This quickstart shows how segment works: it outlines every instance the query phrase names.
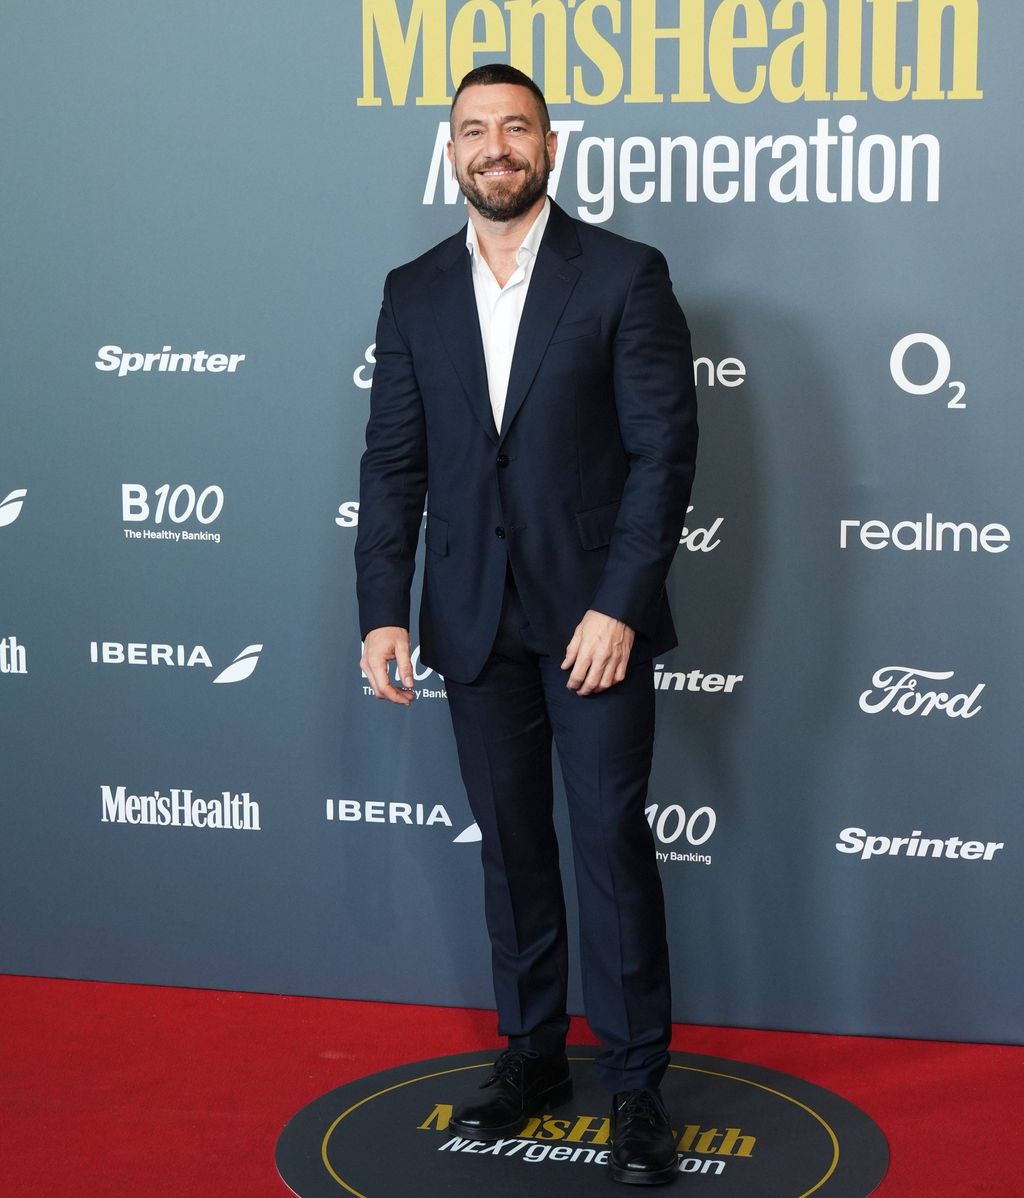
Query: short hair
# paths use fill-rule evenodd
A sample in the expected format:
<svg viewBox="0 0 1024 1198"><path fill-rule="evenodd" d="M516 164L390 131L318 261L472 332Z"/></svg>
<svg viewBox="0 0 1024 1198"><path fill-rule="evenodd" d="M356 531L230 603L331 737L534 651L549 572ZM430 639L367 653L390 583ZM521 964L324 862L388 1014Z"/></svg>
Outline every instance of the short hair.
<svg viewBox="0 0 1024 1198"><path fill-rule="evenodd" d="M450 117L460 96L465 89L472 86L508 84L524 87L533 94L539 106L541 114L543 130L545 134L550 130L550 119L545 98L540 88L527 74L508 64L502 63L489 63L476 67L465 75L459 84L451 105Z"/></svg>

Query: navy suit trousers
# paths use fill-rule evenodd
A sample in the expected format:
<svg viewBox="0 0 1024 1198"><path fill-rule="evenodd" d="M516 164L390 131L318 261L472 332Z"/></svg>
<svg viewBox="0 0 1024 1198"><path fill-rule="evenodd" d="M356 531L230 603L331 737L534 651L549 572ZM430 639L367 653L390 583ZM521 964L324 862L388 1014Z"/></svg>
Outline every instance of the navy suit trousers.
<svg viewBox="0 0 1024 1198"><path fill-rule="evenodd" d="M568 964L565 906L553 818L552 737L556 747L568 802L580 919L581 972L586 1016L602 1045L597 1068L610 1091L658 1085L667 1066L671 1030L670 985L663 895L652 834L644 810L653 749L655 695L651 661L632 663L624 681L603 692L582 697L566 687L569 671L545 652L533 632L509 572L499 630L490 655L480 675L471 683L446 682L462 776L482 837L486 921L490 937L499 1029L513 1047L551 1053L562 1049L567 1031L566 997Z"/></svg>

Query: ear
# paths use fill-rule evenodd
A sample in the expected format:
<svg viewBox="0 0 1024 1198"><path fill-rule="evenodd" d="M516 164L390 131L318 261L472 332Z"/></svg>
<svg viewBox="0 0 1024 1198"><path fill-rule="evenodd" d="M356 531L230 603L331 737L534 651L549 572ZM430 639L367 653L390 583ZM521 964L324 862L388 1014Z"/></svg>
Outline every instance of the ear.
<svg viewBox="0 0 1024 1198"><path fill-rule="evenodd" d="M545 144L550 164L549 169L553 168L556 160L558 144L558 134L553 130L549 130L545 136Z"/></svg>

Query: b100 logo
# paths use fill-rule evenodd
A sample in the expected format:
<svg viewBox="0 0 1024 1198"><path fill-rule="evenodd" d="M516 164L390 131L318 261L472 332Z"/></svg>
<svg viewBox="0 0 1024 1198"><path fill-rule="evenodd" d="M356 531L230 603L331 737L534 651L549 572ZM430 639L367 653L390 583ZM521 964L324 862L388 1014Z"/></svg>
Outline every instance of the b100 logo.
<svg viewBox="0 0 1024 1198"><path fill-rule="evenodd" d="M716 811L705 805L693 811L688 817L683 807L677 804L670 804L660 808L655 803L645 808L645 813L657 840L664 845L671 845L683 838L690 847L698 847L705 844L714 833L717 823Z"/></svg>
<svg viewBox="0 0 1024 1198"><path fill-rule="evenodd" d="M122 483L122 517L125 522L140 522L152 519L155 524L160 525L166 516L172 523L181 524L193 518L203 525L210 525L220 516L224 502L224 492L220 486L211 485L198 492L190 484L180 484L172 488L166 483L154 489L151 501L147 488L143 484Z"/></svg>

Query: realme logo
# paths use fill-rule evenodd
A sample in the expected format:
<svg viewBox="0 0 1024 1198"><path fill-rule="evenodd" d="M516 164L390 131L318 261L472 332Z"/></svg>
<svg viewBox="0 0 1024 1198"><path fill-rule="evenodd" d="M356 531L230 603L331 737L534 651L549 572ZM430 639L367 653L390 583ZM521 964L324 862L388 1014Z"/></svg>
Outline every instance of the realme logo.
<svg viewBox="0 0 1024 1198"><path fill-rule="evenodd" d="M732 104L748 104L767 92L778 102L941 100L978 100L979 0L837 0L826 8L825 0L701 0L626 0L475 0L472 4L427 0L362 0L362 91L357 100L359 106L381 106L383 92L393 106L405 106L415 77L419 88L415 105L446 106L450 103L449 79L457 82L480 61L506 58L540 83L549 104L606 105L620 98L630 104L707 103L714 97ZM535 39L542 47L542 68L534 60Z"/></svg>
<svg viewBox="0 0 1024 1198"><path fill-rule="evenodd" d="M968 551L976 554L980 546L985 553L998 554L1005 552L1013 539L1007 525L992 522L980 528L973 523L936 520L930 511L922 520L901 520L890 526L883 521L875 519L864 520L840 519L839 548L846 550L855 542L870 550L878 550L894 547L902 551L955 552Z"/></svg>

